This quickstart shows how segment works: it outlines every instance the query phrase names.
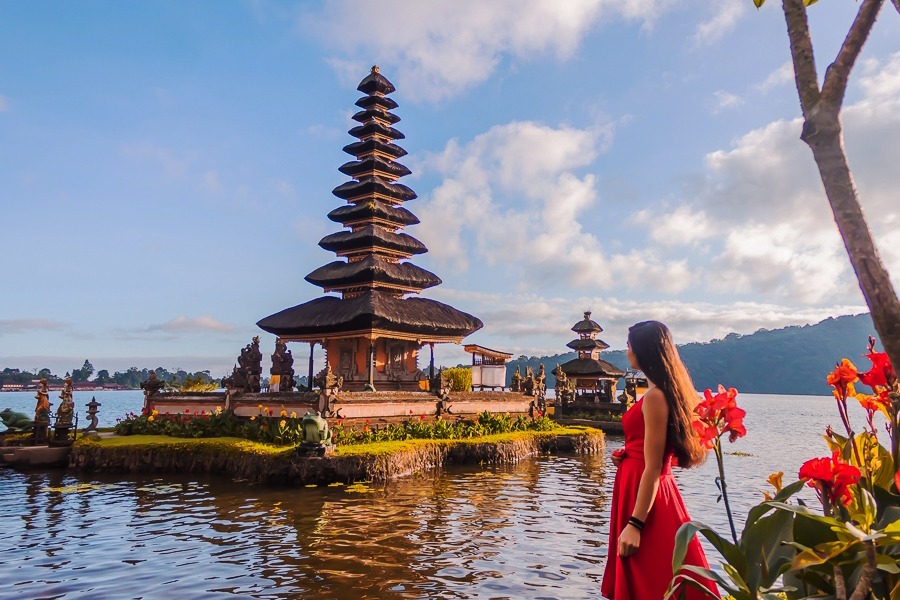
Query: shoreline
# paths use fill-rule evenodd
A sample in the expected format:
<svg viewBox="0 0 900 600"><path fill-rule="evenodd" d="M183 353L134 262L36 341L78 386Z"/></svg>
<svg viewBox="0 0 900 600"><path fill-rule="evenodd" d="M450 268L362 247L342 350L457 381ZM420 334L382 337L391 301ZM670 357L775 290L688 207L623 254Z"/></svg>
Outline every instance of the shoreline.
<svg viewBox="0 0 900 600"><path fill-rule="evenodd" d="M279 448L236 438L171 438L164 436L134 436L107 438L91 437L77 441L71 448L69 467L83 472L163 474L177 472L218 473L255 483L302 486L365 481L383 481L450 465L465 464L512 464L525 458L543 453L568 453L593 454L605 450L605 434L597 428L567 427L556 432L518 432L465 440L418 440L338 447L335 452L322 457L294 457L293 447ZM136 438L129 444L128 437Z"/></svg>

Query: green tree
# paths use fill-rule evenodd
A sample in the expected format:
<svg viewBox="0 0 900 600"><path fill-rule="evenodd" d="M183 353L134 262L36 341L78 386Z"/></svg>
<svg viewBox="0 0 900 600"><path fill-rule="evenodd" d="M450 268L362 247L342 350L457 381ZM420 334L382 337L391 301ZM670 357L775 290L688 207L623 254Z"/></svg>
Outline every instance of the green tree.
<svg viewBox="0 0 900 600"><path fill-rule="evenodd" d="M90 377L94 372L94 368L90 361L86 359L81 369L73 369L71 376L74 382L81 382L88 381Z"/></svg>
<svg viewBox="0 0 900 600"><path fill-rule="evenodd" d="M111 378L108 370L103 369L105 370L101 370L97 373L96 382L100 384L111 382Z"/></svg>

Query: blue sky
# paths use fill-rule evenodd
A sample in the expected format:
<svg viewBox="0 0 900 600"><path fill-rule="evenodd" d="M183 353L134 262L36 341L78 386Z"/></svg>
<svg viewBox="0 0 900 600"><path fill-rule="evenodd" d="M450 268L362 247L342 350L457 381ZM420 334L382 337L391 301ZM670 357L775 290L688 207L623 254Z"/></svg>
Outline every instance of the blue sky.
<svg viewBox="0 0 900 600"><path fill-rule="evenodd" d="M0 206L3 218L4 289L0 306L0 367L71 369L89 357L97 368L124 369L132 364L226 371L263 316L322 295L302 277L334 257L316 244L336 227L324 215L340 203L330 192L347 178L340 173L359 81L376 62L393 84L412 175L402 180L420 195L407 205L423 222L406 230L426 243L431 252L414 260L445 281L424 294L480 316L486 326L470 340L518 354L561 353L582 310L591 309L612 348L622 348L628 325L651 317L666 321L680 343L808 322L865 310L807 149L799 140L799 112L780 3L770 2L757 12L750 1L611 0L371 3L342 0L327 2L156 2L0 3ZM887 4L852 76L844 113L845 141L865 212L896 286L900 265L900 214L895 171L900 155L900 14ZM836 52L858 5L832 0L811 6L810 19L821 75ZM447 364L466 359L459 347L445 346L437 354Z"/></svg>

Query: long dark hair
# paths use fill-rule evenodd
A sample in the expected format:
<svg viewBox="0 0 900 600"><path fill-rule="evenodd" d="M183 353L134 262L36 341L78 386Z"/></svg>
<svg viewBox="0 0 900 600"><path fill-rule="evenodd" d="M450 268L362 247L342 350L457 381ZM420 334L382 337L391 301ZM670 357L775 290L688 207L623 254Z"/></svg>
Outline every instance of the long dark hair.
<svg viewBox="0 0 900 600"><path fill-rule="evenodd" d="M662 323L655 321L644 321L636 324L629 329L628 341L639 367L651 382L663 392L668 406L667 444L672 444L679 466L687 468L699 465L705 460L706 452L695 435L692 425L694 418L693 411L699 399L688 371L681 359L668 328Z"/></svg>

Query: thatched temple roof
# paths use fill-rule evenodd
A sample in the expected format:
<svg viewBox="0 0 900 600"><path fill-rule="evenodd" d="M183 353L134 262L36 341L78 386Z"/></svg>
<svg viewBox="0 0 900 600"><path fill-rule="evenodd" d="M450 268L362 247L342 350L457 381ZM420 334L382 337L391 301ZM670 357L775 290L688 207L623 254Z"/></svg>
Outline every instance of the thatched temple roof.
<svg viewBox="0 0 900 600"><path fill-rule="evenodd" d="M404 298L371 290L353 298L322 297L282 311L260 320L257 324L262 329L284 338L321 335L325 337L329 334L370 330L385 330L421 336L425 339L432 337L463 337L481 328L484 324L474 316L437 301L421 298Z"/></svg>
<svg viewBox="0 0 900 600"><path fill-rule="evenodd" d="M572 341L567 344L568 348L578 351L586 351L603 350L609 348L609 345L601 340L588 338L586 339L577 339Z"/></svg>
<svg viewBox="0 0 900 600"><path fill-rule="evenodd" d="M560 365L560 369L569 377L583 378L596 377L612 377L616 378L621 377L625 374L623 370L608 362L600 359L577 358Z"/></svg>

